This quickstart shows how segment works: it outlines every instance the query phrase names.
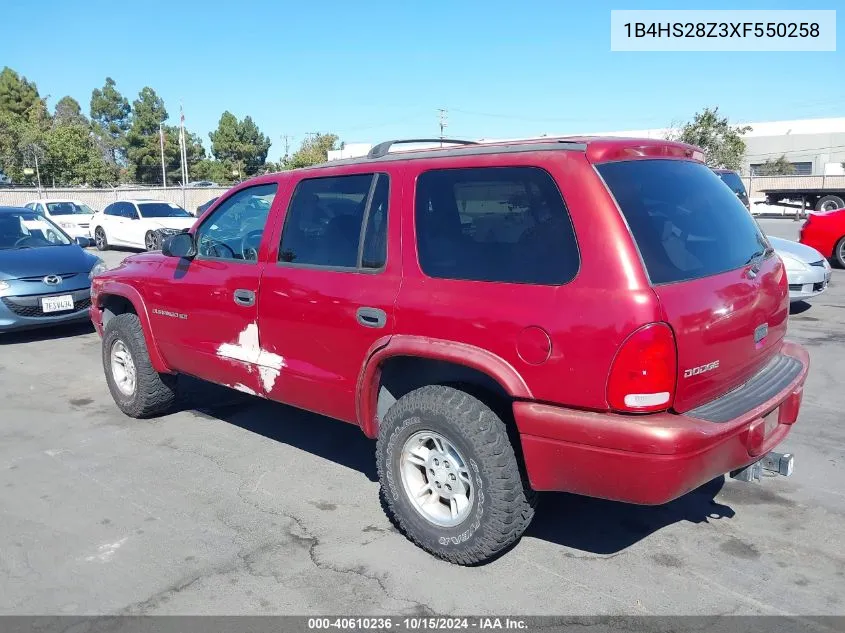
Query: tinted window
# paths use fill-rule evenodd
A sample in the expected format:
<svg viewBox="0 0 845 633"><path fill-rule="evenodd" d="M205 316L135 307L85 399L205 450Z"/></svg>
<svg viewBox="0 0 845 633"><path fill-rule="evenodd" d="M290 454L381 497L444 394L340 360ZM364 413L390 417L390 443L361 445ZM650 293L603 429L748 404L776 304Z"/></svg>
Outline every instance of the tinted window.
<svg viewBox="0 0 845 633"><path fill-rule="evenodd" d="M723 182L731 188L734 193L745 195L746 193L744 185L740 177L736 173L730 172L725 173L720 173L719 175Z"/></svg>
<svg viewBox="0 0 845 633"><path fill-rule="evenodd" d="M136 208L134 204L129 202L121 202L119 207L118 214L122 217L128 219L138 219L138 213Z"/></svg>
<svg viewBox="0 0 845 633"><path fill-rule="evenodd" d="M295 190L286 218L279 255L279 261L299 264L349 268L380 268L384 265L386 246L387 204L389 184L387 175L362 174L357 175L309 179L301 181ZM367 217L367 232L361 249L361 229Z"/></svg>
<svg viewBox="0 0 845 633"><path fill-rule="evenodd" d="M119 215L119 203L114 203L108 206L103 210L104 215L115 216Z"/></svg>
<svg viewBox="0 0 845 633"><path fill-rule="evenodd" d="M665 160L637 160L599 165L598 170L608 185L632 231L652 283L659 284L701 278L741 267L766 249L767 245L754 220L736 196L719 181L719 177L704 165L687 161Z"/></svg>
<svg viewBox="0 0 845 633"><path fill-rule="evenodd" d="M196 235L198 253L201 257L233 260L256 261L262 237L277 188L276 182L246 188L238 191L222 202L197 230Z"/></svg>
<svg viewBox="0 0 845 633"><path fill-rule="evenodd" d="M145 203L137 203L142 217L147 218L185 217L193 217L187 211L175 203L161 202Z"/></svg>
<svg viewBox="0 0 845 633"><path fill-rule="evenodd" d="M47 203L47 208L51 215L60 215L91 214L95 213L87 205L70 202L58 202L56 203Z"/></svg>
<svg viewBox="0 0 845 633"><path fill-rule="evenodd" d="M578 271L579 259L575 237L569 216L559 190L550 175L541 169L528 167L436 170L424 173L418 178L416 197L416 223L418 255L422 270L429 276L453 279L558 285L572 280Z"/></svg>

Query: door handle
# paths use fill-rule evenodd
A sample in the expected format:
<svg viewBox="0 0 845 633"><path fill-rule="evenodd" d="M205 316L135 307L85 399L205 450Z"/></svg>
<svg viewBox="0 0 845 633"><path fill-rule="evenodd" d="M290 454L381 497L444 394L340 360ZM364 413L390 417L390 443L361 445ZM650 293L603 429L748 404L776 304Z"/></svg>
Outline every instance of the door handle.
<svg viewBox="0 0 845 633"><path fill-rule="evenodd" d="M387 317L385 311L376 308L368 307L359 307L356 312L356 318L359 324L365 327L374 328L382 328L386 325Z"/></svg>
<svg viewBox="0 0 845 633"><path fill-rule="evenodd" d="M252 291L244 289L236 289L233 294L234 302L241 306L250 307L255 304L255 293Z"/></svg>

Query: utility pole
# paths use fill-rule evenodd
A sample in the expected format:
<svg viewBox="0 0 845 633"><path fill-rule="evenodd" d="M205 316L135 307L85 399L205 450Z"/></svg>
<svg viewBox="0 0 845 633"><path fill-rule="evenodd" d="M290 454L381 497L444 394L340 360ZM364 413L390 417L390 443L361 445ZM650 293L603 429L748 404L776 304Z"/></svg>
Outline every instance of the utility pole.
<svg viewBox="0 0 845 633"><path fill-rule="evenodd" d="M163 125L164 124L160 123L160 142L161 160L162 176L163 188L167 188L166 181L165 153L164 149L165 147L164 138Z"/></svg>
<svg viewBox="0 0 845 633"><path fill-rule="evenodd" d="M285 147L284 156L286 159L289 155L289 149L290 141L293 137L290 135L284 134L280 136L284 144L284 149Z"/></svg>
<svg viewBox="0 0 845 633"><path fill-rule="evenodd" d="M438 111L439 126L440 130L441 148L443 145L442 141L444 138L444 131L448 124L447 121L447 109L443 108L439 108Z"/></svg>

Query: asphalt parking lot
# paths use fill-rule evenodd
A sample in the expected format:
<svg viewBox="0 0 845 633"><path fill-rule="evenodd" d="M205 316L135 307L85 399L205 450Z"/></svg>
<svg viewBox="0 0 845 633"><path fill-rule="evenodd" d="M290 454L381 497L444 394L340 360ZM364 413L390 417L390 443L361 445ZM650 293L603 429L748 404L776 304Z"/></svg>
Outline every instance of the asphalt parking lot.
<svg viewBox="0 0 845 633"><path fill-rule="evenodd" d="M351 426L205 385L191 385L181 412L145 423L124 417L113 404L103 378L98 337L90 327L0 337L0 614L735 614L845 614L845 389L845 271L835 269L831 289L811 304L797 304L790 319L789 336L809 348L812 363L801 416L783 448L797 455L794 477L765 479L760 485L718 480L666 506L645 508L561 494L544 494L536 519L516 548L491 564L475 568L456 567L430 557L395 532L379 506L372 443ZM795 239L798 223L788 220L760 220L770 234ZM109 251L104 259L113 266L128 253Z"/></svg>

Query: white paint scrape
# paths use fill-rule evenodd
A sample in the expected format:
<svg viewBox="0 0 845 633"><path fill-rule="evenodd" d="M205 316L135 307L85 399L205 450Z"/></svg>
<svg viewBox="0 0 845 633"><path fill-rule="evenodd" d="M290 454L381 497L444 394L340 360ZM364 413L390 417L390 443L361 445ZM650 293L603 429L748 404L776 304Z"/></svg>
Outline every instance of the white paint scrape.
<svg viewBox="0 0 845 633"><path fill-rule="evenodd" d="M238 383L230 387L240 392L255 396L259 395L255 391L247 386L240 383Z"/></svg>
<svg viewBox="0 0 845 633"><path fill-rule="evenodd" d="M225 343L220 345L217 350L217 356L257 365L262 384L266 392L271 391L285 363L284 358L279 355L260 348L258 328L256 323L250 323L239 335L236 343ZM240 390L249 389L243 385L233 387Z"/></svg>
<svg viewBox="0 0 845 633"><path fill-rule="evenodd" d="M99 546L97 554L85 558L86 561L90 562L94 561L107 562L113 557L115 553L129 538L125 537L113 543L107 543Z"/></svg>

